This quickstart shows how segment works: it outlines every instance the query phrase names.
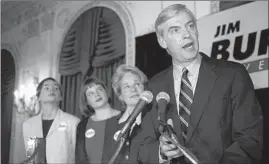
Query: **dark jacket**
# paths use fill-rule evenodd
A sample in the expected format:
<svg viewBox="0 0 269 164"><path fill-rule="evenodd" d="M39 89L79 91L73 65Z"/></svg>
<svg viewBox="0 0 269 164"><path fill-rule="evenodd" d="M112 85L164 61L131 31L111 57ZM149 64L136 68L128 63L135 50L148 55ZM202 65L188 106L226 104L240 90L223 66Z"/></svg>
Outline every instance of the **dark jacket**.
<svg viewBox="0 0 269 164"><path fill-rule="evenodd" d="M261 109L255 96L253 84L248 73L243 65L233 62L212 59L203 54L202 60L192 106L189 125L186 142L184 144L181 132L181 128L176 105L176 100L174 91L173 68L171 67L158 74L149 81L148 87L153 93L154 97L161 91L167 92L171 99L167 109L166 120L170 118L173 120L174 128L180 143L185 146L193 152L203 164L254 164L259 163L261 156L263 141L263 125L262 127L263 119ZM153 107L150 112L146 115L143 121L144 128L148 130L147 138L142 145L140 151L145 153L148 152L148 158L144 159L143 163L158 163L158 138L159 138L157 117L156 102L153 102ZM179 164L189 163L182 159Z"/></svg>
<svg viewBox="0 0 269 164"><path fill-rule="evenodd" d="M133 164L140 163L139 160L139 152L140 144L143 140L144 139L141 127L141 125L135 125L131 133L127 139L124 145L114 163L116 164L120 163L125 164ZM102 159L102 163L106 164L108 163L115 152L119 145L119 142L116 142L113 138L114 135L117 131L122 129L125 124L125 122L118 124L118 121L122 115L121 113L117 118L118 119L111 119L107 121L106 125L106 129L109 129L105 132L105 136ZM87 154L85 146L85 136L86 128L88 121L89 117L83 117L81 121L78 125L77 128L76 149L75 156L76 164L89 164L90 162L89 157ZM148 109L149 108L145 108L142 113L142 120L145 112L146 113Z"/></svg>

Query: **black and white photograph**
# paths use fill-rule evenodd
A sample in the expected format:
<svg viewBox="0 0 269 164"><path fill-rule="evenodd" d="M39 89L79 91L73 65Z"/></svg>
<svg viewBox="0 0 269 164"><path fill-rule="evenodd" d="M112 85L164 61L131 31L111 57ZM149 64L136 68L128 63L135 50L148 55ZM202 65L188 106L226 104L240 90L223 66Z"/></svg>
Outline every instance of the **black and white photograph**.
<svg viewBox="0 0 269 164"><path fill-rule="evenodd" d="M1 0L1 164L8 164L269 164L269 117L268 58L269 54L268 1L127 1L93 0L67 1L53 0Z"/></svg>

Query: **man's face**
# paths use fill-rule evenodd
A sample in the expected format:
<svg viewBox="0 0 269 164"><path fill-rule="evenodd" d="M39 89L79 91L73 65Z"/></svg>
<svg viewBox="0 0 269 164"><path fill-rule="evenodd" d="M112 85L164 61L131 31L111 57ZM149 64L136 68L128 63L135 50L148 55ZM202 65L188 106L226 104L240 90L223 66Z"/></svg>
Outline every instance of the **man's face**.
<svg viewBox="0 0 269 164"><path fill-rule="evenodd" d="M160 29L163 31L163 35L158 37L158 40L161 47L168 50L169 53L172 57L174 62L179 63L189 62L194 60L197 57L199 49L198 36L198 32L195 20L194 21L192 17L188 12L184 11L181 11L183 12L179 12L176 16L172 18L160 25Z"/></svg>

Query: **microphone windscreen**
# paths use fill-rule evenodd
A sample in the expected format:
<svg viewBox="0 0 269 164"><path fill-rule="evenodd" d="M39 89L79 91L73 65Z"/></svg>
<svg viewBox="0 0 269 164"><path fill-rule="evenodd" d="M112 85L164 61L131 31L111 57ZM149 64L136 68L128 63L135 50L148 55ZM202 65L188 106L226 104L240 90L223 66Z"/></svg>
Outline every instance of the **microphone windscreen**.
<svg viewBox="0 0 269 164"><path fill-rule="evenodd" d="M173 121L170 117L167 121L167 124L171 126L171 127L175 127L173 125Z"/></svg>
<svg viewBox="0 0 269 164"><path fill-rule="evenodd" d="M149 91L145 91L141 93L140 98L141 99L147 102L148 103L152 102L153 98L153 94Z"/></svg>
<svg viewBox="0 0 269 164"><path fill-rule="evenodd" d="M161 99L165 99L167 102L168 104L170 101L170 96L165 92L161 92L156 96L156 100L157 102Z"/></svg>

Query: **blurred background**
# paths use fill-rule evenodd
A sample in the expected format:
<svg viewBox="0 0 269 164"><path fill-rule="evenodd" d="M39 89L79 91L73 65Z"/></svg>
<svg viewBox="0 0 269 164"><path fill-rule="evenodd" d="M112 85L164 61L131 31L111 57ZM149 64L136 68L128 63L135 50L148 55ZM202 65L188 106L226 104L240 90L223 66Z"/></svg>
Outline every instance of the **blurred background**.
<svg viewBox="0 0 269 164"><path fill-rule="evenodd" d="M81 83L87 76L96 76L103 80L108 87L109 94L112 98L112 103L115 108L120 108L120 104L113 94L111 84L111 77L118 65L125 63L138 66L149 78L171 65L171 58L158 44L154 30L154 23L160 11L171 4L180 3L184 4L193 11L198 21L198 25L200 44L200 50L213 58L238 62L244 64L252 79L257 97L264 113L264 145L268 145L268 109L268 48L269 44L268 17L268 1L262 1L58 1L54 0L40 1L5 1L1 2L1 163L19 163L25 159L25 153L22 134L22 122L30 117L27 113L27 109L19 109L16 103L20 99L26 102L34 93L35 88L39 81L50 76L56 78L62 85L63 101L60 107L65 111L80 117L78 105L78 94ZM268 151L268 146L264 146L263 164L269 163L265 155Z"/></svg>

